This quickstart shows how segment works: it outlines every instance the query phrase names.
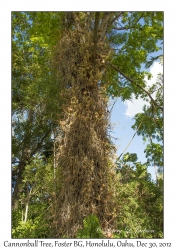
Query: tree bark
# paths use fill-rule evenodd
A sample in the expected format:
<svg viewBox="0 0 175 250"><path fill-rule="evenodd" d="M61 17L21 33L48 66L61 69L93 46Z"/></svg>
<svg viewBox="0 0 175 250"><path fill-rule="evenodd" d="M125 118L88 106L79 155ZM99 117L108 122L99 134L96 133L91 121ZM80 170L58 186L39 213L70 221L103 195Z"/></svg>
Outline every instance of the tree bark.
<svg viewBox="0 0 175 250"><path fill-rule="evenodd" d="M19 186L22 184L22 175L25 168L26 163L23 160L18 166L18 174L16 182L14 189L14 191L12 197L12 207L15 209L19 208L18 207L18 197L20 190Z"/></svg>

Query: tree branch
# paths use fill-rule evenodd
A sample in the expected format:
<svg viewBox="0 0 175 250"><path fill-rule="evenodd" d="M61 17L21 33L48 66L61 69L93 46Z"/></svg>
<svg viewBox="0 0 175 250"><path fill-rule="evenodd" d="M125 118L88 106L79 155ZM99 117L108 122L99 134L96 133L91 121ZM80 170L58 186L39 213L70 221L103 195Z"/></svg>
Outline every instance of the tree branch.
<svg viewBox="0 0 175 250"><path fill-rule="evenodd" d="M113 23L114 22L125 12L119 12L117 16L114 15L114 12L107 12L106 15L105 14L103 18L102 16L100 28L101 33L100 36L100 40L103 41L108 30Z"/></svg>
<svg viewBox="0 0 175 250"><path fill-rule="evenodd" d="M140 20L141 19L144 17L142 16L140 17L139 17L137 21L131 26L125 27L116 27L112 29L119 30L127 30L135 28L142 29L138 27L136 27L137 24Z"/></svg>
<svg viewBox="0 0 175 250"><path fill-rule="evenodd" d="M42 145L43 141L44 141L51 131L51 130L50 128L47 132L38 144L36 148L31 152L31 157L39 150Z"/></svg>
<svg viewBox="0 0 175 250"><path fill-rule="evenodd" d="M134 138L141 125L143 121L144 120L142 120L137 129L130 141L124 150L120 155L118 158L119 161L120 158L129 146Z"/></svg>
<svg viewBox="0 0 175 250"><path fill-rule="evenodd" d="M117 97L113 104L111 110L108 112L111 113L114 106L118 98Z"/></svg>
<svg viewBox="0 0 175 250"><path fill-rule="evenodd" d="M151 100L153 104L163 111L163 107L159 106L152 97L150 93L138 83L136 81L138 80L135 80L130 77L129 77L124 73L116 66L109 62L106 63L111 66L115 69L123 76L129 81L132 83L133 83L141 89L148 95Z"/></svg>
<svg viewBox="0 0 175 250"><path fill-rule="evenodd" d="M93 40L94 44L93 51L93 63L95 63L95 61L96 57L95 59L97 45L98 39L98 30L99 22L100 12L96 12L95 14L95 18L94 31Z"/></svg>

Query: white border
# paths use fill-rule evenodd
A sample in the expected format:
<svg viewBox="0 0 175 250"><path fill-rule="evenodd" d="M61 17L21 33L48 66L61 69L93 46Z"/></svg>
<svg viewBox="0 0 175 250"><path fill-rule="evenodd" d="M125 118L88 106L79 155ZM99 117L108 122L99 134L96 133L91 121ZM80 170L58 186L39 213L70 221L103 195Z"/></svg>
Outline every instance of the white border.
<svg viewBox="0 0 175 250"><path fill-rule="evenodd" d="M66 1L39 1L35 0L25 1L6 0L0 3L1 14L0 17L0 58L1 62L0 67L1 84L0 93L0 109L1 113L0 134L0 149L1 173L0 190L1 194L0 219L0 248L4 250L3 241L11 239L11 156L11 11L78 11L82 10L97 11L113 11L117 10L134 11L164 11L165 23L165 78L165 155L164 159L165 163L165 193L164 204L165 214L164 221L165 225L164 240L160 240L160 242L170 242L175 243L174 231L175 213L174 188L175 170L174 156L175 152L175 138L174 134L175 120L174 113L175 87L174 74L175 68L174 64L175 60L174 26L175 22L174 7L173 1L161 1L156 0L138 1L134 0L120 1L100 0L79 1L72 0ZM143 242L156 242L156 240L143 240Z"/></svg>

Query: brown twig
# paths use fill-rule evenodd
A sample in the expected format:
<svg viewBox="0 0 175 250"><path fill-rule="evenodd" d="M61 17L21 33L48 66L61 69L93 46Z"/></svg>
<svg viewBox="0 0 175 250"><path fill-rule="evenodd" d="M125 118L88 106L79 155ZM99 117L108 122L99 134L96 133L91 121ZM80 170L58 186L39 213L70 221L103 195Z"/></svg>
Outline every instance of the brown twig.
<svg viewBox="0 0 175 250"><path fill-rule="evenodd" d="M134 138L141 125L143 121L144 120L142 120L137 129L130 141L124 150L120 155L118 158L119 161L120 158L129 146Z"/></svg>

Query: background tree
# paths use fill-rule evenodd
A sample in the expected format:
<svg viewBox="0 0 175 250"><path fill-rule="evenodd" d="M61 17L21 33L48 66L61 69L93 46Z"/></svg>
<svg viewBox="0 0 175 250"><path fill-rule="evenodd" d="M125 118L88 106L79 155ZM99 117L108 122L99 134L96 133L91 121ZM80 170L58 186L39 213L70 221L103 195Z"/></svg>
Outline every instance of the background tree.
<svg viewBox="0 0 175 250"><path fill-rule="evenodd" d="M152 101L146 105L145 104L144 111L144 112L136 115L135 117L135 121L136 121L132 128L136 129L137 127L137 133L138 135L142 135L144 141L148 141L149 143L146 148L145 151L147 159L147 161L150 166L154 166L155 170L157 185L158 183L158 178L159 180L158 174L161 174L163 170L163 112L161 108L159 107L163 107L163 76L159 75L155 84L152 85L148 90L148 91L151 96L154 94L155 96L153 100L158 105L154 105ZM143 95L143 99L146 99L147 97L144 93ZM158 167L158 172L157 170Z"/></svg>
<svg viewBox="0 0 175 250"><path fill-rule="evenodd" d="M55 75L55 73L51 68L51 54L52 43L46 43L49 41L48 37L51 37L49 27L53 31L57 25L58 19L58 15L56 21L54 13L47 13L46 16L39 12L35 13L13 12L12 17L12 99L12 122L13 126L12 137L12 146L13 164L12 171L14 187L13 196L13 201L12 205L17 207L14 202L18 200L19 186L22 182L22 175L25 169L26 164L30 162L36 153L44 151L52 141L50 136L56 126L58 128L56 121L57 115L60 111L60 106L61 100L59 90L59 82ZM44 23L49 28L44 30L43 27ZM49 149L52 150L53 146Z"/></svg>
<svg viewBox="0 0 175 250"><path fill-rule="evenodd" d="M137 161L137 154L132 154L126 153L123 157L120 162L117 162L116 167L117 180L116 184L117 194L117 222L118 228L114 234L114 237L119 238L163 238L163 193L161 188L151 181L151 177L147 170L147 163L143 164Z"/></svg>
<svg viewBox="0 0 175 250"><path fill-rule="evenodd" d="M12 234L13 238L47 238L49 234L50 229L50 225L52 221L52 210L51 205L55 200L56 185L55 180L55 176L53 162L52 158L49 159L47 163L45 162L44 157L40 157L40 160L37 155L36 155L30 164L26 164L25 169L22 176L24 180L20 186L21 191L18 200L18 209L13 210L12 223Z"/></svg>

